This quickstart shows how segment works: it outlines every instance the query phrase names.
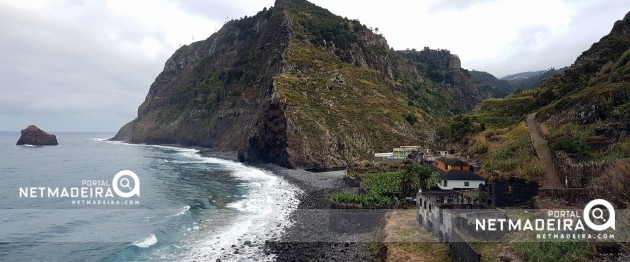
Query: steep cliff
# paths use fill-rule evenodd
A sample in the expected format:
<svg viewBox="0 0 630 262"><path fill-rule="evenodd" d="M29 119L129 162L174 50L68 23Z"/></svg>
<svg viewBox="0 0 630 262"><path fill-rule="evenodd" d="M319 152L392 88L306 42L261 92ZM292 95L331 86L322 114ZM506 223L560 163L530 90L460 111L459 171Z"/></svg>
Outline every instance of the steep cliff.
<svg viewBox="0 0 630 262"><path fill-rule="evenodd" d="M136 119L122 127L114 139L138 143L162 144L169 143L210 147L216 150L237 151L240 160L250 162L270 162L289 167L324 168L343 166L355 161L369 158L374 151L388 151L397 145L422 143L432 130L431 124L435 116L447 115L472 109L483 98L495 96L492 92L482 91L465 69L460 68L459 59L451 54L427 49L419 52L391 50L385 39L357 21L345 19L303 0L278 0L273 8L259 12L255 16L229 22L221 29L207 39L181 48L166 62L164 70L153 83ZM430 54L432 58L426 61L421 58Z"/></svg>
<svg viewBox="0 0 630 262"><path fill-rule="evenodd" d="M138 143L162 144L171 143L212 147L218 150L237 150L242 148L249 137L261 132L268 132L262 123L281 129L284 116L278 112L285 106L273 97L274 77L281 73L283 67L282 56L288 44L291 32L290 23L280 7L270 9L262 11L252 17L226 23L219 31L207 39L181 48L167 61L162 72L151 86L148 95L138 110L138 118L122 127L114 139ZM268 153L275 161L286 165L287 157L283 150ZM282 130L275 130L280 137L271 139L283 144Z"/></svg>

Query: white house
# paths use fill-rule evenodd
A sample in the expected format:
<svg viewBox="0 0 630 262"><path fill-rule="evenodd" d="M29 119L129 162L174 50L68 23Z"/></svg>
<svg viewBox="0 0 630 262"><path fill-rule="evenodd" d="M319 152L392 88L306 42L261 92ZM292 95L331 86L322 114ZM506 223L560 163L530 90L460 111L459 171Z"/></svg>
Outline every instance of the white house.
<svg viewBox="0 0 630 262"><path fill-rule="evenodd" d="M480 185L485 184L485 180L473 172L471 165L464 161L454 158L441 157L436 159L433 166L436 171L440 174L440 182L438 185L439 188L444 190L465 189L474 189L479 188Z"/></svg>

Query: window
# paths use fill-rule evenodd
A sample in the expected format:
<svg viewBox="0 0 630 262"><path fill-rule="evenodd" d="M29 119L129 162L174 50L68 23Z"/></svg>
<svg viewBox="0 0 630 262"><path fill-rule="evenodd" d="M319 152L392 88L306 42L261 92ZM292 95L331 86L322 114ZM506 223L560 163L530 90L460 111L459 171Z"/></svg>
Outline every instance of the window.
<svg viewBox="0 0 630 262"><path fill-rule="evenodd" d="M444 180L443 183L443 187L447 187L447 180Z"/></svg>
<svg viewBox="0 0 630 262"><path fill-rule="evenodd" d="M469 186L469 182L467 181L465 181L464 184L464 186Z"/></svg>

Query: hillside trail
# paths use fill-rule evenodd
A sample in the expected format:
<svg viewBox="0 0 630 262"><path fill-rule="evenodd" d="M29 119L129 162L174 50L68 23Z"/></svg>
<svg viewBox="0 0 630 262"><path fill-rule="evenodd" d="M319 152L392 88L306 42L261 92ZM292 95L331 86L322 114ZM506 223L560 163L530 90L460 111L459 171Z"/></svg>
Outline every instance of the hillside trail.
<svg viewBox="0 0 630 262"><path fill-rule="evenodd" d="M541 189L564 189L564 184L560 180L557 173L552 156L551 151L546 140L542 136L538 130L535 119L536 114L535 112L528 115L526 121L530 136L534 147L537 154L543 165L544 169L544 179L541 186Z"/></svg>

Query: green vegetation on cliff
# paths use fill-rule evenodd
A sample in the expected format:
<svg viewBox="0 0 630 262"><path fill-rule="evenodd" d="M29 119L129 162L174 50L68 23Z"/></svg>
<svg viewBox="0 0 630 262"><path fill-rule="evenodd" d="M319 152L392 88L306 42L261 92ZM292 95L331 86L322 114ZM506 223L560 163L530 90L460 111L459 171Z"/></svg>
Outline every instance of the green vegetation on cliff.
<svg viewBox="0 0 630 262"><path fill-rule="evenodd" d="M274 7L260 12L254 16L228 22L216 33L205 40L181 47L166 63L163 71L152 84L146 99L139 108L137 118L120 129L115 139L139 143L163 144L168 143L210 147L216 150L238 152L240 161L255 162L270 162L289 167L316 168L338 167L369 158L377 151L389 151L392 147L404 144L422 144L433 131L433 126L441 118L473 109L484 98L502 96L501 89L487 76L474 78L477 74L460 68L459 59L447 50L392 51L384 38L356 20L343 18L304 0L278 0Z"/></svg>
<svg viewBox="0 0 630 262"><path fill-rule="evenodd" d="M449 125L442 127L440 134L459 134L459 136L442 136L448 142L460 141L466 144L467 152L486 162L485 171L499 170L503 175L513 175L540 180L541 167L531 146L524 123L525 115L537 111L537 128L547 140L553 153L564 152L575 162L589 162L630 157L630 143L627 135L630 130L630 47L630 12L624 19L616 22L611 32L577 58L573 65L560 74L550 77L538 88L517 91L513 94L501 99L490 99L482 102L478 112L474 114L452 118Z"/></svg>
<svg viewBox="0 0 630 262"><path fill-rule="evenodd" d="M558 69L552 68L535 72L527 72L511 75L501 78L501 80L505 80L509 84L510 88L509 87L510 92L521 90L529 89L541 86L546 79L553 76L557 75L565 71L569 67L565 67Z"/></svg>

